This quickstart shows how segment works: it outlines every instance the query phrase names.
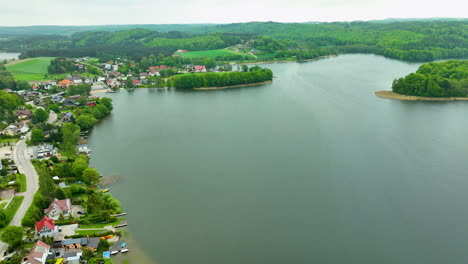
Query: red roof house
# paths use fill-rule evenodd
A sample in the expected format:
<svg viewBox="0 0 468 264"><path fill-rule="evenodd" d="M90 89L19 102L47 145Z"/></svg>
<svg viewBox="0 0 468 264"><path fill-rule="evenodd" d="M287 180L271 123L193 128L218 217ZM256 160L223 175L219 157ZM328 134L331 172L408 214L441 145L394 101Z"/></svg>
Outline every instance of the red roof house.
<svg viewBox="0 0 468 264"><path fill-rule="evenodd" d="M28 255L24 258L22 263L25 264L42 264L46 263L47 257L50 253L50 246L43 242L42 241L38 241L31 249Z"/></svg>
<svg viewBox="0 0 468 264"><path fill-rule="evenodd" d="M193 71L196 72L206 72L206 67L203 65L196 65L193 67Z"/></svg>
<svg viewBox="0 0 468 264"><path fill-rule="evenodd" d="M47 236L52 235L56 233L56 229L55 222L54 220L46 216L44 216L40 221L36 222L36 231L39 236Z"/></svg>

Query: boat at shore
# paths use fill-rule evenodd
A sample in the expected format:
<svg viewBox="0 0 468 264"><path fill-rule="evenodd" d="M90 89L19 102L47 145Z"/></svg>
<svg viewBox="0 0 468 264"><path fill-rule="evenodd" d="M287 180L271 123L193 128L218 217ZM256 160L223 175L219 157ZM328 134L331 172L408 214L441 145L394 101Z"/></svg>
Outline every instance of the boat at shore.
<svg viewBox="0 0 468 264"><path fill-rule="evenodd" d="M119 251L122 253L125 253L129 251L129 249L125 248L127 249L123 249Z"/></svg>
<svg viewBox="0 0 468 264"><path fill-rule="evenodd" d="M115 251L111 251L111 255L115 255L119 253L121 251L116 250Z"/></svg>

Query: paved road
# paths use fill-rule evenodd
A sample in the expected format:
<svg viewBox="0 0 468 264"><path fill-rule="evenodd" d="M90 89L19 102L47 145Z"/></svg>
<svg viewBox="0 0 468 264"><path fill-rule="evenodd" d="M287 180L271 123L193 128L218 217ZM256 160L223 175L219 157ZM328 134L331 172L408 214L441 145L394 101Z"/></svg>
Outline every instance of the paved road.
<svg viewBox="0 0 468 264"><path fill-rule="evenodd" d="M21 139L23 140L18 141L13 151L13 157L18 168L20 172L26 175L27 185L27 192L23 193L24 199L21 205L13 219L9 225L21 226L21 221L32 202L33 198L39 187L38 182L39 178L37 173L34 167L30 161L30 155L27 149L27 146L25 142L26 139ZM29 137L29 134L26 136Z"/></svg>
<svg viewBox="0 0 468 264"><path fill-rule="evenodd" d="M20 172L26 174L27 186L27 192L17 194L25 197L21 205L16 214L10 223L10 225L21 226L21 222L26 212L32 203L33 198L39 187L38 183L39 179L38 175L34 167L30 161L30 154L25 143L26 139L21 139L23 140L18 141L13 151L13 158ZM9 245L1 241L0 242L0 260L2 260L5 252ZM57 115L54 111L50 111L49 116L47 123L54 123L57 119ZM29 138L30 134L29 132L26 138Z"/></svg>

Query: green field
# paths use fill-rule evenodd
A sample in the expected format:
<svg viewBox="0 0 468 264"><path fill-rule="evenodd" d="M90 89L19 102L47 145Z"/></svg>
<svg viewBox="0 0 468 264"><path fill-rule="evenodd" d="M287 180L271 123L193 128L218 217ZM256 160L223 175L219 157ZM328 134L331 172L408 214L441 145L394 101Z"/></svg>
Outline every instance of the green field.
<svg viewBox="0 0 468 264"><path fill-rule="evenodd" d="M185 57L190 58L204 57L213 58L220 56L231 55L238 54L243 55L247 55L253 59L255 58L249 54L237 52L227 49L218 49L216 50L196 51L191 51L187 52L179 53L178 54Z"/></svg>
<svg viewBox="0 0 468 264"><path fill-rule="evenodd" d="M16 80L31 81L35 80L42 81L40 80L52 79L50 78L44 78L48 71L47 69L53 57L37 57L39 58L34 58L14 64L6 65L7 70L13 75Z"/></svg>

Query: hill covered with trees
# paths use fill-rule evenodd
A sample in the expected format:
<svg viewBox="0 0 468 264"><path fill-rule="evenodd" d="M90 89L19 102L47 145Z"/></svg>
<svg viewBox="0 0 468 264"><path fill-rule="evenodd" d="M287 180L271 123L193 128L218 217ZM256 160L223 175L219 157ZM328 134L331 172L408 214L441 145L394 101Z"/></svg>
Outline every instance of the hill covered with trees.
<svg viewBox="0 0 468 264"><path fill-rule="evenodd" d="M430 97L468 97L468 60L448 60L450 61L428 63L420 66L416 72L394 81L392 87L393 92L404 95Z"/></svg>
<svg viewBox="0 0 468 264"><path fill-rule="evenodd" d="M447 58L460 58L468 56L468 19L460 20L433 20L411 21L369 22L300 23L255 22L220 25L200 25L173 27L167 29L176 29L181 31L160 32L145 28L116 31L95 31L79 32L70 36L54 35L20 36L0 41L0 46L7 50L23 52L23 57L50 56L66 56L70 57L85 56L100 56L104 54L137 58L151 54L168 56L178 49L184 49L194 51L220 49L240 43L251 42L251 47L258 51L259 60L267 60L287 58L308 59L326 55L344 53L372 53L407 61L428 61Z"/></svg>

